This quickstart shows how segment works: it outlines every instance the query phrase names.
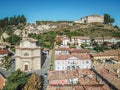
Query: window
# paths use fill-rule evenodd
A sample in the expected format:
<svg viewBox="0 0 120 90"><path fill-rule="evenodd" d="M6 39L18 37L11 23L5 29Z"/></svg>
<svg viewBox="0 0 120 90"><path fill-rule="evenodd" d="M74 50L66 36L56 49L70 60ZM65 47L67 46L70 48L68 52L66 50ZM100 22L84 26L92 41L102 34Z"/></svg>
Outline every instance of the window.
<svg viewBox="0 0 120 90"><path fill-rule="evenodd" d="M24 71L28 71L28 65L24 65Z"/></svg>
<svg viewBox="0 0 120 90"><path fill-rule="evenodd" d="M76 66L76 69L79 69L79 66Z"/></svg>
<svg viewBox="0 0 120 90"><path fill-rule="evenodd" d="M24 54L24 56L28 56L29 55L26 51Z"/></svg>
<svg viewBox="0 0 120 90"><path fill-rule="evenodd" d="M75 70L75 66L72 66L72 70Z"/></svg>
<svg viewBox="0 0 120 90"><path fill-rule="evenodd" d="M67 70L70 70L70 66L67 66Z"/></svg>
<svg viewBox="0 0 120 90"><path fill-rule="evenodd" d="M68 63L69 64L70 64L69 60Z"/></svg>
<svg viewBox="0 0 120 90"><path fill-rule="evenodd" d="M84 60L83 63L84 65Z"/></svg>
<svg viewBox="0 0 120 90"><path fill-rule="evenodd" d="M88 62L90 61L86 61L86 64L90 63Z"/></svg>

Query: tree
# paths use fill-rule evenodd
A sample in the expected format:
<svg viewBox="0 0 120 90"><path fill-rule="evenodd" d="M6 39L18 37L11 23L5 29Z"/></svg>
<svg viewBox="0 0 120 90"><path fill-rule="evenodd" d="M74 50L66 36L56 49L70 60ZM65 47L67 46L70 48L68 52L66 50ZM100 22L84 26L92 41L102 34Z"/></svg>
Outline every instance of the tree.
<svg viewBox="0 0 120 90"><path fill-rule="evenodd" d="M110 15L106 14L104 14L104 22L105 24L109 24L110 20Z"/></svg>
<svg viewBox="0 0 120 90"><path fill-rule="evenodd" d="M4 56L4 58L2 60L2 65L7 71L11 66L11 59L10 61L8 56Z"/></svg>
<svg viewBox="0 0 120 90"><path fill-rule="evenodd" d="M22 15L20 19L20 23L24 23L22 24L26 25L26 21L27 21L24 15Z"/></svg>
<svg viewBox="0 0 120 90"><path fill-rule="evenodd" d="M110 21L111 24L115 22L114 18L111 18Z"/></svg>
<svg viewBox="0 0 120 90"><path fill-rule="evenodd" d="M55 38L56 45L61 45L61 41L62 42L59 36Z"/></svg>
<svg viewBox="0 0 120 90"><path fill-rule="evenodd" d="M102 46L96 45L94 48L95 51L96 49L96 52L101 52L102 51L103 53L104 49Z"/></svg>
<svg viewBox="0 0 120 90"><path fill-rule="evenodd" d="M40 90L41 88L41 84L40 77L38 75L34 74L32 74L28 80L27 84L24 86L23 90Z"/></svg>
<svg viewBox="0 0 120 90"><path fill-rule="evenodd" d="M29 75L26 73L19 70L18 70L14 72L7 78L7 80L5 86L4 85L3 90L22 90L22 89L26 83L28 79Z"/></svg>
<svg viewBox="0 0 120 90"><path fill-rule="evenodd" d="M11 37L6 38L5 42L6 40L9 44L10 43L14 45L19 44L21 39L23 39L21 37L14 34L10 36Z"/></svg>
<svg viewBox="0 0 120 90"><path fill-rule="evenodd" d="M104 23L106 24L110 24L111 22L111 24L115 22L114 18L110 18L112 17L108 14L104 14Z"/></svg>

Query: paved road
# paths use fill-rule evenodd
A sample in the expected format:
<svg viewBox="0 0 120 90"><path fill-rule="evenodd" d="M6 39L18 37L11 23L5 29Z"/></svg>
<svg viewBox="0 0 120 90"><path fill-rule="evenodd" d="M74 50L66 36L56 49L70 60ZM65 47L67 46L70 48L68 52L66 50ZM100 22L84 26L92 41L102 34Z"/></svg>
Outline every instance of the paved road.
<svg viewBox="0 0 120 90"><path fill-rule="evenodd" d="M43 72L43 75L42 75L44 79L43 82L43 90L46 90L46 88L48 84L48 79L47 79L49 68L50 70L50 57L47 53L46 56L47 56L44 64L42 68Z"/></svg>

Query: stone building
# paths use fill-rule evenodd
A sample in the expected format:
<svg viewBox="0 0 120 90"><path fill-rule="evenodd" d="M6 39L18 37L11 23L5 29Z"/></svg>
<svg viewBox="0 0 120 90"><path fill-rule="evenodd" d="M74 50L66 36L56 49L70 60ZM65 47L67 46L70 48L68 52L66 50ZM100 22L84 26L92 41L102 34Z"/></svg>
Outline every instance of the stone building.
<svg viewBox="0 0 120 90"><path fill-rule="evenodd" d="M22 71L29 72L27 71L32 71L41 69L41 52L40 47L36 45L37 40L30 38L26 37L29 36L27 34L27 30L23 30L23 37L22 41L21 41L19 46L16 46L15 61L16 61L15 64L16 64L15 67L16 70L19 69Z"/></svg>
<svg viewBox="0 0 120 90"><path fill-rule="evenodd" d="M79 20L73 21L76 23L104 23L104 16L100 16L95 14L96 15L92 15L86 16L84 17Z"/></svg>

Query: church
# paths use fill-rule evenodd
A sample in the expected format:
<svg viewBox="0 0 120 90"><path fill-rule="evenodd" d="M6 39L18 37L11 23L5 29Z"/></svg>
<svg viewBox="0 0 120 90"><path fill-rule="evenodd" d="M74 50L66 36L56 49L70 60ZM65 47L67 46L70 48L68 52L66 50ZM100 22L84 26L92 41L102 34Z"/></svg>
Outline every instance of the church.
<svg viewBox="0 0 120 90"><path fill-rule="evenodd" d="M38 41L32 38L29 38L28 35L27 29L24 29L22 35L23 33L23 38L19 45L15 47L15 67L16 71L18 69L22 70L20 71L28 72L41 69L41 50L39 46L37 46L36 42Z"/></svg>

